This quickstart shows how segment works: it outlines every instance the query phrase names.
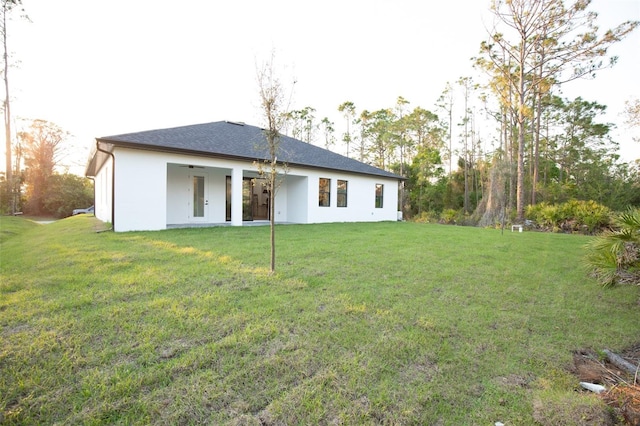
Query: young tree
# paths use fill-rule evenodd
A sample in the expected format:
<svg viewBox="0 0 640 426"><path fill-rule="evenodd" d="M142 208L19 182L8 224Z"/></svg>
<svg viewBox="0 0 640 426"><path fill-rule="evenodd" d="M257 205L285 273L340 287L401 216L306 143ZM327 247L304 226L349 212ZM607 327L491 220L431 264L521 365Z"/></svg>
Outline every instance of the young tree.
<svg viewBox="0 0 640 426"><path fill-rule="evenodd" d="M33 121L27 130L17 133L23 145L25 165L26 169L25 178L27 202L27 208L30 213L38 215L46 211L45 204L46 196L49 180L54 173L55 167L59 165L61 159L65 152L63 144L69 134L56 125L44 120L37 119Z"/></svg>
<svg viewBox="0 0 640 426"><path fill-rule="evenodd" d="M271 250L270 257L270 272L275 273L276 250L275 239L275 197L279 184L279 171L285 167L284 163L278 163L278 159L281 137L281 132L287 117L286 111L287 107L284 103L285 95L283 86L274 72L273 54L270 61L257 70L257 80L259 92L261 110L266 124L264 132L267 143L268 158L265 162L266 170L262 164L258 164L259 172L267 181L267 188L269 195L270 241Z"/></svg>

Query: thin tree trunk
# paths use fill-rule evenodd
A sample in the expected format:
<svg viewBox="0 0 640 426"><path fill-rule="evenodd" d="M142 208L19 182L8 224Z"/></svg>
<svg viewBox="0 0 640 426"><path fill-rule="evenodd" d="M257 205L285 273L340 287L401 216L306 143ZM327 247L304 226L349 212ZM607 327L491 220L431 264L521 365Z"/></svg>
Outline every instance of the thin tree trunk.
<svg viewBox="0 0 640 426"><path fill-rule="evenodd" d="M532 184L531 204L535 205L537 201L536 199L537 185L539 178L539 151L541 127L542 103L542 90L537 86L536 92L537 102L535 108L536 114L536 118L534 136L534 151ZM544 51L541 51L541 55L539 67L539 74L537 78L542 82L543 66L544 60L545 58Z"/></svg>
<svg viewBox="0 0 640 426"><path fill-rule="evenodd" d="M525 45L526 41L523 40L520 50L520 64L518 82L518 104L517 118L518 140L517 169L517 185L516 206L517 220L521 222L524 220L524 207L525 203L524 196L524 160L525 138L525 116L524 112L525 100L525 73L524 66L526 58L525 55Z"/></svg>
<svg viewBox="0 0 640 426"><path fill-rule="evenodd" d="M468 123L469 119L468 112L468 83L465 83L465 91L464 106L465 110L464 121L464 210L465 215L469 212L469 191L468 176L469 172L468 163Z"/></svg>
<svg viewBox="0 0 640 426"><path fill-rule="evenodd" d="M509 144L509 190L508 211L511 212L516 206L516 193L517 183L516 168L517 146L516 141L517 135L516 130L516 121L512 110L511 115L509 134L510 135Z"/></svg>
<svg viewBox="0 0 640 426"><path fill-rule="evenodd" d="M542 110L541 101L542 101L540 92L537 93L538 101L536 107L536 117L534 139L534 150L533 167L531 203L533 205L535 205L537 201L536 196L537 189L537 185L539 178L539 148L540 144L541 118Z"/></svg>
<svg viewBox="0 0 640 426"><path fill-rule="evenodd" d="M270 200L270 244L271 248L270 259L270 272L275 272L276 253L275 236L275 189L275 179L276 178L272 177L272 183L270 192L269 196Z"/></svg>
<svg viewBox="0 0 640 426"><path fill-rule="evenodd" d="M549 119L547 113L545 120L545 140L546 144L545 155L544 154L545 161L543 173L543 185L547 185L548 170L548 166L550 159L550 147L551 149L549 138Z"/></svg>
<svg viewBox="0 0 640 426"><path fill-rule="evenodd" d="M452 107L451 104L448 111L449 113L449 143L449 175L452 175L453 171L452 170Z"/></svg>
<svg viewBox="0 0 640 426"><path fill-rule="evenodd" d="M275 273L276 261L275 227L275 197L277 186L277 148L276 144L272 143L270 145L271 165L269 173L270 184L269 193L269 208L270 230L270 269L271 273ZM276 132L274 137L279 140L280 135Z"/></svg>
<svg viewBox="0 0 640 426"><path fill-rule="evenodd" d="M6 152L6 171L5 177L10 189L11 199L10 204L11 214L15 213L14 189L12 167L11 124L10 98L8 72L9 64L7 40L7 30L6 26L7 22L6 18L7 10L6 4L3 0L2 13L3 45L4 49L4 83L5 91L4 112L5 130Z"/></svg>
<svg viewBox="0 0 640 426"><path fill-rule="evenodd" d="M530 143L527 151L528 159L528 177L532 181L534 172L533 167L534 159L533 161L534 153L534 143ZM537 88L533 87L534 94L531 100L532 104L530 109L535 112L537 106L536 89ZM534 126L530 126L531 139L529 140L534 141L535 139L535 130Z"/></svg>

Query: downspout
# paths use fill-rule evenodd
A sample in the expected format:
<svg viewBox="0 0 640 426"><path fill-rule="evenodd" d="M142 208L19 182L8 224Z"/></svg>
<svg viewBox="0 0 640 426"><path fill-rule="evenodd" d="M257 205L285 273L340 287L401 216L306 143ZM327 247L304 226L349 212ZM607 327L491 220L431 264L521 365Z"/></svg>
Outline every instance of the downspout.
<svg viewBox="0 0 640 426"><path fill-rule="evenodd" d="M97 151L102 152L108 155L112 158L112 173L111 180L112 190L111 213L111 220L112 228L115 232L115 157L113 153L100 148L100 142L96 140L96 147ZM95 193L95 183L94 185L94 195Z"/></svg>

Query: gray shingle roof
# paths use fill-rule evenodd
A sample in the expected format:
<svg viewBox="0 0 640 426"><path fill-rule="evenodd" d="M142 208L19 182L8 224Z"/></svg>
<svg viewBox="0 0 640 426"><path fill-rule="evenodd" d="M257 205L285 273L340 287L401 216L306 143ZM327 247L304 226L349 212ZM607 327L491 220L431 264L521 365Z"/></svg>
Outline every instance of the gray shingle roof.
<svg viewBox="0 0 640 426"><path fill-rule="evenodd" d="M254 160L268 160L268 146L263 129L249 125L223 121L170 128L145 131L97 138L98 142L110 143L118 146L192 153L202 155ZM290 165L305 166L402 179L400 176L299 140L282 135L277 156L279 162L284 161Z"/></svg>

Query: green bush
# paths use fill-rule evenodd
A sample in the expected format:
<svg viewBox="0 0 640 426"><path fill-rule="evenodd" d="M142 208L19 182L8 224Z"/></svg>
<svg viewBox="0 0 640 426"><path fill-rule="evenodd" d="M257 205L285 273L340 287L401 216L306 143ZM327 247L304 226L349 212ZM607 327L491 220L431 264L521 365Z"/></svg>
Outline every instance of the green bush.
<svg viewBox="0 0 640 426"><path fill-rule="evenodd" d="M51 177L48 183L48 190L45 198L44 205L46 212L58 218L66 217L71 215L73 209L78 208L85 208L90 206L94 203L93 184L89 179L66 173L67 174L56 174Z"/></svg>
<svg viewBox="0 0 640 426"><path fill-rule="evenodd" d="M538 203L540 204L526 206L526 217L530 220L536 223L539 227L552 229L557 224L560 222L560 209L555 205L549 204L545 202Z"/></svg>
<svg viewBox="0 0 640 426"><path fill-rule="evenodd" d="M419 214L413 218L413 221L419 223L437 223L439 218L439 216L437 212L433 211L424 211Z"/></svg>
<svg viewBox="0 0 640 426"><path fill-rule="evenodd" d="M3 175L0 175L0 213L1 215L12 213L15 211L21 211L25 201L24 199L24 195L16 189L20 186L21 176L14 176L14 188L13 192L10 185ZM15 205L11 204L15 203Z"/></svg>
<svg viewBox="0 0 640 426"><path fill-rule="evenodd" d="M461 211L459 211L452 209L444 209L440 215L440 223L447 224L456 224L461 223L464 218L464 216Z"/></svg>
<svg viewBox="0 0 640 426"><path fill-rule="evenodd" d="M567 214L570 217L574 217L580 227L585 226L589 233L593 233L600 229L607 227L610 223L611 212L609 208L591 200L587 201L574 201L576 200L565 203L566 208L568 209Z"/></svg>
<svg viewBox="0 0 640 426"><path fill-rule="evenodd" d="M534 221L539 227L556 232L576 232L592 234L609 226L611 219L611 213L610 209L594 201L571 200L558 205L548 204L544 202L534 205L528 206L526 210L526 217L530 220Z"/></svg>

